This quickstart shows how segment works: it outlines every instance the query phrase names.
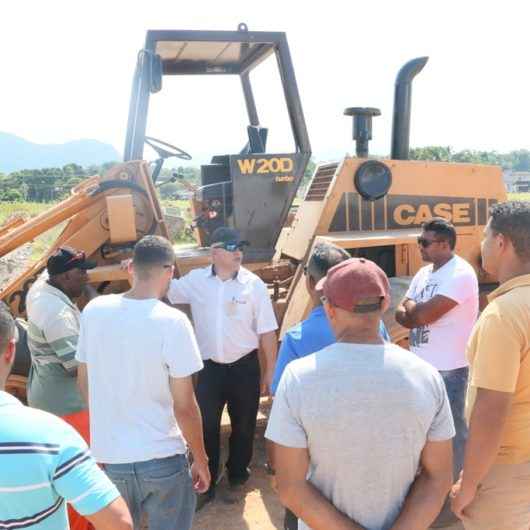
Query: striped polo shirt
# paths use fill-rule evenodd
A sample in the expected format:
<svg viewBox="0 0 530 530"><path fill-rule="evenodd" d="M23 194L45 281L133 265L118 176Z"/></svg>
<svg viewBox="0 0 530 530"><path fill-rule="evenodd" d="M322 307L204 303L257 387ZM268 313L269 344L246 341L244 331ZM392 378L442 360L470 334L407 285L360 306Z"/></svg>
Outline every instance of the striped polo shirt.
<svg viewBox="0 0 530 530"><path fill-rule="evenodd" d="M24 406L16 398L0 390L0 530L17 530L27 528L31 530L67 530L68 526L66 503L70 502L81 515L91 515L101 510L119 496L118 491L92 458L86 444L73 428L54 415Z"/></svg>
<svg viewBox="0 0 530 530"><path fill-rule="evenodd" d="M79 329L80 313L76 305L60 290L47 283L47 273L44 273L29 290L26 301L28 321L28 346L31 354L32 364L28 385L28 403L32 406L60 416L76 413L86 408L77 386L75 377L78 363L75 358Z"/></svg>

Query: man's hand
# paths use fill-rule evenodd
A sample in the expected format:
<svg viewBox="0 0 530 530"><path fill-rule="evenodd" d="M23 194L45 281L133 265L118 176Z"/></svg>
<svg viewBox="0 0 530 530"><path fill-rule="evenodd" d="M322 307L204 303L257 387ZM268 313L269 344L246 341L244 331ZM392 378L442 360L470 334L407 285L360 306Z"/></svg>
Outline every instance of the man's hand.
<svg viewBox="0 0 530 530"><path fill-rule="evenodd" d="M395 317L398 323L407 328L411 329L430 324L437 321L444 315L458 305L457 301L442 295L437 295L425 302L419 303L415 302L411 299L405 297L398 306L396 310Z"/></svg>
<svg viewBox="0 0 530 530"><path fill-rule="evenodd" d="M403 306L405 310L406 313L412 312L416 306L416 302L414 300L410 299L406 299L403 304Z"/></svg>
<svg viewBox="0 0 530 530"><path fill-rule="evenodd" d="M129 267L132 262L132 259L129 258L129 259L122 260L120 263L120 269L123 271L128 271Z"/></svg>
<svg viewBox="0 0 530 530"><path fill-rule="evenodd" d="M268 369L261 375L260 382L260 396L268 396L272 395L272 390L271 392L273 377L274 373L273 370Z"/></svg>
<svg viewBox="0 0 530 530"><path fill-rule="evenodd" d="M211 478L207 460L201 460L199 461L195 460L192 464L191 468L191 472L193 485L195 491L199 493L205 493L209 489Z"/></svg>
<svg viewBox="0 0 530 530"><path fill-rule="evenodd" d="M451 508L455 515L460 519L465 515L464 510L471 504L475 497L478 489L478 487L465 484L463 486L462 474L458 482L453 485L450 496L451 498Z"/></svg>

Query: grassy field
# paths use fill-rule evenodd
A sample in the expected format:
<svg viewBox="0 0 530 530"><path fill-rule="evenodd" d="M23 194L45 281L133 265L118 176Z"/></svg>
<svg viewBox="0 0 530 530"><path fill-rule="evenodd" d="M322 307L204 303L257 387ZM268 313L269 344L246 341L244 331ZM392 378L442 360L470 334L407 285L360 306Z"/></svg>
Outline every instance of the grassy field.
<svg viewBox="0 0 530 530"><path fill-rule="evenodd" d="M29 218L34 217L48 210L54 203L18 202L14 203L4 202L0 202L0 226L12 217L19 214ZM63 228L65 223L62 223L37 237L32 243L32 252L31 257L32 261L38 260L58 237ZM191 222L191 214L189 201L183 200L163 200L162 205L166 208L174 208L179 210L180 214L185 220L188 226ZM188 235L181 238L173 243L184 245L194 242Z"/></svg>
<svg viewBox="0 0 530 530"><path fill-rule="evenodd" d="M0 204L0 226L13 215L20 214L30 217L33 217L48 210L52 205L51 203L35 203L31 202L19 203L12 203L4 202ZM53 242L57 237L65 224L61 224L38 237L33 241L32 248L32 259L37 260ZM179 215L185 219L186 225L191 224L191 214L189 201L183 200L165 200L161 202L164 208L179 210ZM510 193L508 195L510 200L521 200L530 201L530 193ZM188 234L174 243L185 245L193 241Z"/></svg>

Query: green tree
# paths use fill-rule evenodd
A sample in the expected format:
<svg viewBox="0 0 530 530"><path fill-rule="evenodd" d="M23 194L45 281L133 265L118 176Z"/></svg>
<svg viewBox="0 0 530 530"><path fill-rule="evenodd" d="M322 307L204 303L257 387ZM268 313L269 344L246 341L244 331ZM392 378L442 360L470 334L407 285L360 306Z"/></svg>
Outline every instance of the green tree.
<svg viewBox="0 0 530 530"><path fill-rule="evenodd" d="M24 197L18 190L14 189L9 189L4 192L1 196L1 200L7 202L22 202L24 201Z"/></svg>

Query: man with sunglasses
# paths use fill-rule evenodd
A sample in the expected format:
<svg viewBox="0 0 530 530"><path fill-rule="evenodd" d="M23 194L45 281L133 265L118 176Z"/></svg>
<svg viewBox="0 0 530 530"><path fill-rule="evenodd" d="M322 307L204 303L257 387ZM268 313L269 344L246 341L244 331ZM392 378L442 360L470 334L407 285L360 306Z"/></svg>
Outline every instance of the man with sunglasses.
<svg viewBox="0 0 530 530"><path fill-rule="evenodd" d="M260 396L270 393L277 348L276 328L277 324L267 287L259 277L242 266L243 249L248 243L241 240L237 231L227 227L220 227L214 231L211 237L211 265L205 268L193 270L181 278L172 280L167 297L171 304L190 304L197 338L204 365L198 376L196 392L203 419L204 437L212 480L210 490L199 499L199 508L214 498L220 463L220 433L222 412L226 404L232 429L229 442L229 454L226 467L230 489L225 498L229 503L241 499L240 487L248 480ZM261 373L257 350L261 347L265 358Z"/></svg>
<svg viewBox="0 0 530 530"><path fill-rule="evenodd" d="M89 421L87 408L76 384L76 379L78 364L75 358L80 322L80 312L74 301L83 294L87 285L87 270L95 267L97 263L87 260L84 252L68 247L60 247L48 258L46 270L37 280L29 290L26 300L28 325L27 340L32 362L28 383L28 404L61 417L81 434L87 443L89 442ZM81 530L89 527L88 521L75 513L69 505L70 526L75 530Z"/></svg>
<svg viewBox="0 0 530 530"><path fill-rule="evenodd" d="M454 473L456 479L462 468L467 431L464 414L465 398L468 376L468 364L465 354L466 344L478 315L478 281L475 271L469 263L454 253L457 235L454 226L443 218L434 218L422 225L422 232L418 240L422 259L430 264L419 270L414 277L406 294L396 312L396 320L402 325L410 329L410 350L434 366L441 374L447 390L455 423L456 435L453 441L454 459ZM447 502L439 521L454 518Z"/></svg>

